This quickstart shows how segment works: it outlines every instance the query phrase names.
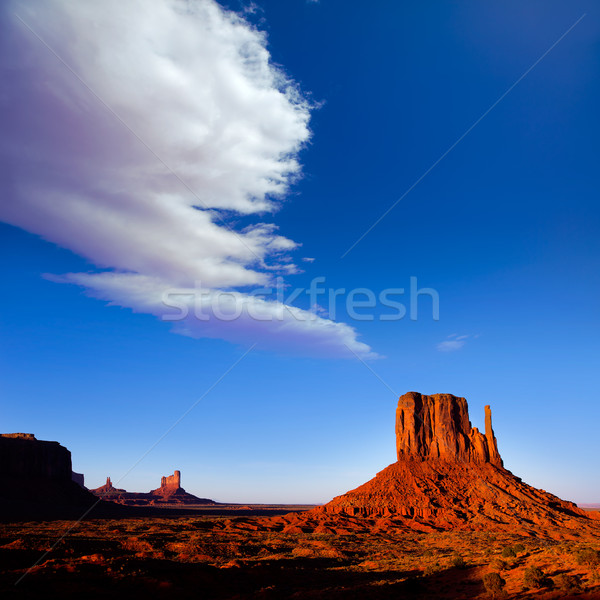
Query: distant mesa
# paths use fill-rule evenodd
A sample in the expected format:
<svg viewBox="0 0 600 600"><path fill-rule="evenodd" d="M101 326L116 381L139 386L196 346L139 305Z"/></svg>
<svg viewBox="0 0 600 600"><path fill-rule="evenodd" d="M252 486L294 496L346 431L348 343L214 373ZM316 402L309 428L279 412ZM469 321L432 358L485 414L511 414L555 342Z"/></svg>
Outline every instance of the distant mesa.
<svg viewBox="0 0 600 600"><path fill-rule="evenodd" d="M112 483L110 477L107 477L106 484L98 488L90 490L93 494L103 499L130 506L183 505L213 505L217 504L215 501L204 498L199 498L185 491L181 486L181 475L180 471L176 470L173 475L161 477L161 487L147 493L129 492L123 489L115 488Z"/></svg>
<svg viewBox="0 0 600 600"><path fill-rule="evenodd" d="M576 537L585 530L600 537L600 523L593 514L580 509L577 505L530 486L504 468L493 429L490 406L485 406L485 434L471 426L466 399L447 394L425 395L410 391L399 399L396 415L396 438L397 460L366 483L303 515L304 522L319 516L322 522L329 515L387 520L416 530L427 531L446 529L497 529L516 531L526 535L538 535L540 531L551 537Z"/></svg>

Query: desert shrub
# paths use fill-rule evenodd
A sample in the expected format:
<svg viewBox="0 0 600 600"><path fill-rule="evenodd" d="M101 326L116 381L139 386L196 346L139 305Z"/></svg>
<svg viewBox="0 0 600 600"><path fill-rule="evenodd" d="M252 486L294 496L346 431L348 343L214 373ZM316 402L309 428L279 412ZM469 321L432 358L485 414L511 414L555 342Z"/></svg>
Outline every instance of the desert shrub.
<svg viewBox="0 0 600 600"><path fill-rule="evenodd" d="M468 565L467 564L463 557L459 555L458 555L451 557L450 563L452 567L459 568L464 568Z"/></svg>
<svg viewBox="0 0 600 600"><path fill-rule="evenodd" d="M512 547L516 554L518 554L525 551L526 549L526 547L521 543L517 543Z"/></svg>
<svg viewBox="0 0 600 600"><path fill-rule="evenodd" d="M502 557L507 558L512 558L516 557L516 553L513 547L507 546L502 551Z"/></svg>
<svg viewBox="0 0 600 600"><path fill-rule="evenodd" d="M560 589L565 592L575 592L581 589L581 584L578 577L564 573L562 573L556 577L556 583Z"/></svg>
<svg viewBox="0 0 600 600"><path fill-rule="evenodd" d="M501 577L499 573L495 572L491 572L485 574L482 579L483 579L483 583L486 589L490 594L495 595L502 591L507 582Z"/></svg>
<svg viewBox="0 0 600 600"><path fill-rule="evenodd" d="M492 560L490 564L491 568L497 571L502 571L508 569L509 565L507 562L501 559L495 558L497 559Z"/></svg>
<svg viewBox="0 0 600 600"><path fill-rule="evenodd" d="M439 563L434 563L436 564L427 565L423 571L423 575L427 577L433 576L442 571L443 570Z"/></svg>
<svg viewBox="0 0 600 600"><path fill-rule="evenodd" d="M538 567L533 566L526 569L524 573L524 584L528 587L533 588L552 587L552 580L544 574L544 572Z"/></svg>
<svg viewBox="0 0 600 600"><path fill-rule="evenodd" d="M585 548L576 552L575 555L576 562L581 565L595 566L600 564L600 553L596 550L589 548Z"/></svg>

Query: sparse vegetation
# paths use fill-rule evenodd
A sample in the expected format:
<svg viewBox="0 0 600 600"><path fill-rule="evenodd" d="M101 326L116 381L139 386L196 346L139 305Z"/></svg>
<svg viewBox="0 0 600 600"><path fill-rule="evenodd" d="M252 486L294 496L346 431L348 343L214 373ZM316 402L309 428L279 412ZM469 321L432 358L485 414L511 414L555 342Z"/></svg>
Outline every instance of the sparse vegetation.
<svg viewBox="0 0 600 600"><path fill-rule="evenodd" d="M483 581L485 588L493 597L497 597L502 591L506 585L506 581L502 578L500 574L496 572L486 573L483 577Z"/></svg>
<svg viewBox="0 0 600 600"><path fill-rule="evenodd" d="M503 549L501 554L503 558L513 558L517 555L515 550L510 546L508 546Z"/></svg>
<svg viewBox="0 0 600 600"><path fill-rule="evenodd" d="M496 558L491 561L490 566L493 569L497 571L503 571L509 568L509 564L505 561L501 559Z"/></svg>
<svg viewBox="0 0 600 600"><path fill-rule="evenodd" d="M526 549L526 547L521 543L517 543L512 547L515 553L518 554L519 554L525 551Z"/></svg>
<svg viewBox="0 0 600 600"><path fill-rule="evenodd" d="M575 553L575 558L577 563L581 565L585 565L594 567L600 565L600 552L596 550L589 548L583 548Z"/></svg>
<svg viewBox="0 0 600 600"><path fill-rule="evenodd" d="M439 573L443 570L440 564L436 562L436 563L429 565L426 566L423 572L424 577L429 577L435 575Z"/></svg>
<svg viewBox="0 0 600 600"><path fill-rule="evenodd" d="M51 581L55 588L65 589L63 600L95 596L99 591L127 584L133 598L155 588L162 593L170 587L173 597L199 597L185 594L202 582L203 596L221 600L233 598L327 597L330 589L338 589L351 598L398 598L413 597L425 600L454 600L458 597L485 600L549 597L562 600L581 593L582 599L600 597L599 565L594 565L597 548L591 540L587 545L577 540L543 547L531 540L526 553L519 548L520 535L498 532L492 545L485 535L456 531L425 533L395 530L372 532L359 521L335 522L336 516L313 533L282 519L278 525L253 517L184 516L169 518L94 520L82 522L53 551L51 556L24 579L30 597L43 595ZM0 557L4 563L0 577L0 595L10 596L16 579L48 548L49 541L71 526L70 522L0 524ZM502 550L510 546L518 557L501 558ZM495 555L485 554L491 547ZM551 585L557 589L549 594Z"/></svg>
<svg viewBox="0 0 600 600"><path fill-rule="evenodd" d="M545 573L538 566L532 566L525 569L524 576L524 583L527 588L536 588L551 587L553 583L551 579L545 575Z"/></svg>
<svg viewBox="0 0 600 600"><path fill-rule="evenodd" d="M451 559L450 563L452 567L457 568L466 568L467 564L465 560L462 556L458 555L454 555Z"/></svg>
<svg viewBox="0 0 600 600"><path fill-rule="evenodd" d="M578 577L574 575L570 575L565 573L561 573L556 577L555 582L557 586L561 591L566 592L573 593L581 590L581 585L580 581Z"/></svg>

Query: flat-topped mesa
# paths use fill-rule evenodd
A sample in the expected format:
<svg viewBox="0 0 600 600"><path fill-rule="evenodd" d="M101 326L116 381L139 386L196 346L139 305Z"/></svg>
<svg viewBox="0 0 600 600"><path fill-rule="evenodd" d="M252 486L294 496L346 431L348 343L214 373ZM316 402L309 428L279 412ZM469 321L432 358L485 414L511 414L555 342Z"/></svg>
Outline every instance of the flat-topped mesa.
<svg viewBox="0 0 600 600"><path fill-rule="evenodd" d="M490 463L503 468L503 462L498 451L496 439L493 432L490 406L485 406L485 435L470 424L466 399L447 394L437 394L430 396L422 395L416 392L410 392L400 397L396 413L396 443L398 460L409 458L440 458L457 462Z"/></svg>
<svg viewBox="0 0 600 600"><path fill-rule="evenodd" d="M9 439L25 439L30 440L37 441L34 434L28 433L22 433L18 432L20 433L14 433L0 434L0 438L1 437Z"/></svg>

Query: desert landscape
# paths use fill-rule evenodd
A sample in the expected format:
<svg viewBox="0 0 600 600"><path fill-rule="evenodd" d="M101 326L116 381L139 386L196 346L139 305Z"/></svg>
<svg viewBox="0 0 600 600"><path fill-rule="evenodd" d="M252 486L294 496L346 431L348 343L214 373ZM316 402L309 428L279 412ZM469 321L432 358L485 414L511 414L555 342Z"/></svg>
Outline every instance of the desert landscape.
<svg viewBox="0 0 600 600"><path fill-rule="evenodd" d="M255 600L600 600L599 356L600 308L600 2L586 0L0 0L0 435L0 599Z"/></svg>
<svg viewBox="0 0 600 600"><path fill-rule="evenodd" d="M484 434L471 426L466 399L446 394L427 396L412 391L399 399L396 415L397 460L367 483L319 507L228 505L193 497L180 487L181 473L163 477L160 488L147 494L127 493L108 484L92 491L98 500L72 479L68 451L61 454L68 459L59 470L55 454L59 444L38 441L32 436L7 436L0 439L3 471L12 464L18 470L5 473L13 480L11 497L2 496L4 523L0 526L1 578L3 596L35 597L52 592L67 597L114 595L125 596L232 599L277 598L548 598L600 599L600 511L587 510L530 486L504 468L492 426L491 408L486 406ZM43 506L46 511L82 510L81 520L36 519L34 513ZM30 516L16 516L28 501ZM41 456L33 448L41 444Z"/></svg>

